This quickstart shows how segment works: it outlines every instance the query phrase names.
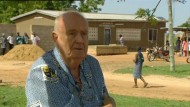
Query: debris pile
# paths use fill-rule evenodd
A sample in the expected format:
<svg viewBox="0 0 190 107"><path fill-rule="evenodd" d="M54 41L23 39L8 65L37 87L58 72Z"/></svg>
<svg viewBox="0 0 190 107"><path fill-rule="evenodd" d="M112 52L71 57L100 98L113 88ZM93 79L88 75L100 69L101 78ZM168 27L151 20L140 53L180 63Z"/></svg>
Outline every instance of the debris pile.
<svg viewBox="0 0 190 107"><path fill-rule="evenodd" d="M34 45L26 44L22 45L17 45L7 53L3 56L0 57L0 60L7 60L22 61L34 61L38 59L40 57L46 52L38 46Z"/></svg>

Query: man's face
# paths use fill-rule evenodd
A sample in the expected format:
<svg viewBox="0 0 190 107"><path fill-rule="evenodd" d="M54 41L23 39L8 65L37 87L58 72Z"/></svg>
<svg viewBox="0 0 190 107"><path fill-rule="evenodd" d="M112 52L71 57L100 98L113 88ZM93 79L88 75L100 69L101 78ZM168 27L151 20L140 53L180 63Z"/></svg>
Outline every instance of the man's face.
<svg viewBox="0 0 190 107"><path fill-rule="evenodd" d="M68 15L60 19L58 23L58 37L56 43L63 58L69 59L67 58L82 60L86 57L87 53L88 45L88 25L86 21L80 16L76 14L71 14L73 15Z"/></svg>

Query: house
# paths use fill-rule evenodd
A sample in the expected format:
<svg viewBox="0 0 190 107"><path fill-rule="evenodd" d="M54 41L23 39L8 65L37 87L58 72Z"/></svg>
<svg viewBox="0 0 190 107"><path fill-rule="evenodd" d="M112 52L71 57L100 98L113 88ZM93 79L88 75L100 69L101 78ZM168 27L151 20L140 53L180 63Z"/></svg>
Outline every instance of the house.
<svg viewBox="0 0 190 107"><path fill-rule="evenodd" d="M138 19L136 15L128 14L118 14L98 13L82 13L84 17L88 20L89 26L89 44L92 45L100 45L119 44L119 35L122 34L125 39L125 44L128 48L130 50L136 50L140 45L143 49L154 46L157 44L160 46L164 46L164 38L165 30L159 28L167 26L166 25L166 21L164 18L160 17L155 17L158 21L157 25L156 26L152 26L148 23L146 19L139 18ZM29 35L33 32L37 33L41 40L39 45L45 50L47 50L51 49L54 45L51 39L51 33L53 30L54 21L56 17L62 13L62 11L42 10L33 10L33 11L13 17L13 18L10 19L15 22L16 26L16 31L21 33L19 34L24 34L26 31Z"/></svg>

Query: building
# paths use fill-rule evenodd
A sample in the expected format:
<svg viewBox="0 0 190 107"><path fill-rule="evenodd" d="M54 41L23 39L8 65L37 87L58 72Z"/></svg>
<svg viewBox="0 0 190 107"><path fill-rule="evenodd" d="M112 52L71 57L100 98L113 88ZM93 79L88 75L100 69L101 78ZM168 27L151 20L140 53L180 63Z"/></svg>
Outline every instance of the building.
<svg viewBox="0 0 190 107"><path fill-rule="evenodd" d="M135 50L140 46L144 49L150 47L157 45L156 44L160 46L164 46L164 38L165 30L160 29L161 27L165 27L166 26L166 22L165 18L157 17L155 18L159 21L158 22L156 26L152 26L148 23L146 19L139 18L138 19L136 15L120 14L116 14L96 13L82 13L89 23L89 44L94 45L100 45L119 44L119 35L122 34L125 39L125 44L128 48L130 50ZM50 49L54 46L52 41L51 38L51 33L53 30L54 21L57 16L62 13L62 11L40 10L36 10L14 17L10 19L15 22L16 26L16 31L22 33L20 34L24 34L25 31L29 34L33 33L31 32L36 32L41 39L41 41L39 45L45 50L49 50Z"/></svg>

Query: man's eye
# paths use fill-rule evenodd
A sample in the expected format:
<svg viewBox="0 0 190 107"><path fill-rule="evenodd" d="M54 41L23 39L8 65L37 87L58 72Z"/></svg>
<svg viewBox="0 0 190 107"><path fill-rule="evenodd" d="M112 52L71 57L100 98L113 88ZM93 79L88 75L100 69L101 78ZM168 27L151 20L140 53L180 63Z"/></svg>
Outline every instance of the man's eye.
<svg viewBox="0 0 190 107"><path fill-rule="evenodd" d="M82 32L81 35L83 36L87 36L88 33L84 32Z"/></svg>
<svg viewBox="0 0 190 107"><path fill-rule="evenodd" d="M71 32L68 34L74 36L76 33L75 32Z"/></svg>

